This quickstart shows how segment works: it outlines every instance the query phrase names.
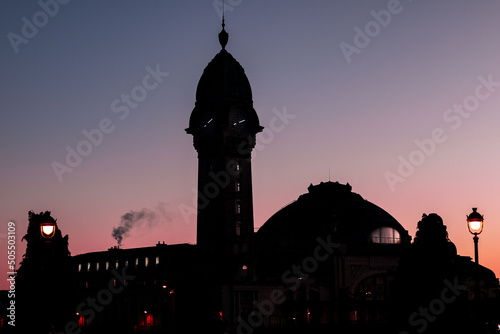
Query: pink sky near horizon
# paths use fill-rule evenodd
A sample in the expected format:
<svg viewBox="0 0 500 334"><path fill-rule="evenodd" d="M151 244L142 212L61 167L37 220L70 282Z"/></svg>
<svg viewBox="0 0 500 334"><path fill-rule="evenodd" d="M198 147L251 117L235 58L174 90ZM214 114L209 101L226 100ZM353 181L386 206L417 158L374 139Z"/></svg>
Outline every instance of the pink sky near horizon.
<svg viewBox="0 0 500 334"><path fill-rule="evenodd" d="M226 29L229 33L228 51L242 64L252 86L254 105L263 126L268 129L277 112L293 115L280 131L261 135L252 159L255 227L260 227L271 215L307 191L307 186L330 180L352 184L352 190L393 215L413 237L422 213L439 213L460 255L473 257L473 239L466 226L466 217L475 206L484 217L484 230L479 239L479 262L500 276L500 259L495 238L500 234L500 179L497 174L500 166L500 89L496 89L458 124L446 119L449 110L473 97L483 77L500 83L500 65L498 40L500 3L481 1L473 3L441 2L437 4L401 1L402 10L348 63L339 46L343 42L354 44L355 27L362 27L374 18L369 12L387 9L388 1L288 2L240 1L226 13ZM0 248L5 248L6 221L17 222L17 256L20 261L27 245L20 240L26 232L28 211L51 211L63 234L68 234L71 254L106 250L117 244L110 234L125 213L146 208L157 213L159 223L147 229L135 229L123 242L123 248L154 246L159 240L170 244L196 241L196 216L183 217L180 207L193 205L197 183L197 158L190 135L185 132L195 101L196 86L204 68L220 49L217 38L221 23L213 2L167 3L154 0L146 5L131 1L69 3L15 54L7 37L8 32L21 33L22 17L30 17L40 9L39 5L8 2L0 4L0 50L5 56L0 61L1 108L1 211ZM85 138L81 131L96 128L105 117L116 127L71 173L65 173L60 183L50 164L65 161L66 146L74 147ZM123 121L110 108L111 102L141 83L149 67L158 66L169 75ZM391 189L386 179L387 172L397 174L401 159L409 160L420 147L414 142L428 142L436 128L445 136L409 175ZM0 263L0 274L6 272L6 260ZM0 279L0 290L8 285Z"/></svg>

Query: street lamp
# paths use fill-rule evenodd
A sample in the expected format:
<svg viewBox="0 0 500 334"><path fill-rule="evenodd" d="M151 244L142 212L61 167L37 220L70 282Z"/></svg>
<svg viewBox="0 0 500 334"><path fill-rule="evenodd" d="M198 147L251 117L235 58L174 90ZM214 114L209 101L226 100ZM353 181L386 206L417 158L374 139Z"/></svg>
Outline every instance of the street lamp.
<svg viewBox="0 0 500 334"><path fill-rule="evenodd" d="M475 298L478 302L480 299L479 274L478 259L478 234L482 233L483 225L483 216L477 212L477 208L472 208L473 212L467 216L467 221L469 232L474 235L474 236L475 260L476 265L475 272Z"/></svg>
<svg viewBox="0 0 500 334"><path fill-rule="evenodd" d="M482 215L477 212L477 208L472 208L473 212L469 215L467 217L467 221L469 232L474 235L474 239L473 237L475 248L475 263L478 264L478 234L482 233L483 225L483 215Z"/></svg>
<svg viewBox="0 0 500 334"><path fill-rule="evenodd" d="M47 238L51 238L54 236L56 229L56 223L54 222L47 222L43 223L40 223L40 228L42 237Z"/></svg>

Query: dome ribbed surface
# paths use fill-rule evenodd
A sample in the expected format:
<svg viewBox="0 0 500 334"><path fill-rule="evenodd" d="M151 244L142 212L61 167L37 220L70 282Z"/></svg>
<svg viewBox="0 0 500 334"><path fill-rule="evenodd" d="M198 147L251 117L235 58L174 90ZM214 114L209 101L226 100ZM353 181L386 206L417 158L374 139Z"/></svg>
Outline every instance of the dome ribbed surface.
<svg viewBox="0 0 500 334"><path fill-rule="evenodd" d="M197 86L196 97L197 102L204 102L223 99L227 99L248 102L252 102L252 93L250 84L242 66L237 62L233 56L223 49L221 50L207 66L202 75Z"/></svg>

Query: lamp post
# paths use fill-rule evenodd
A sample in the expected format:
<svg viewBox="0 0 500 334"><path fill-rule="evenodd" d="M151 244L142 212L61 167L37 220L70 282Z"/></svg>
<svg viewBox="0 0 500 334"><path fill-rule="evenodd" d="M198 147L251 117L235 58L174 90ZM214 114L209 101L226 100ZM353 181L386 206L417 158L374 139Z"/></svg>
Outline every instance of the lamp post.
<svg viewBox="0 0 500 334"><path fill-rule="evenodd" d="M483 225L483 215L482 215L477 212L477 208L472 208L473 212L469 215L467 217L467 221L469 232L474 235L474 239L473 237L475 248L475 263L478 264L478 234L482 233Z"/></svg>
<svg viewBox="0 0 500 334"><path fill-rule="evenodd" d="M40 228L42 237L45 238L51 238L54 236L56 229L56 223L54 222L42 222L44 223L40 223Z"/></svg>
<svg viewBox="0 0 500 334"><path fill-rule="evenodd" d="M475 286L476 284L475 291L475 298L478 302L480 298L479 276L478 271L479 273L478 250L478 234L482 233L483 225L483 216L477 212L477 208L472 208L473 212L467 216L467 221L469 232L474 235L473 240L474 240L475 258L476 267L475 272L476 279Z"/></svg>
<svg viewBox="0 0 500 334"><path fill-rule="evenodd" d="M172 288L169 293L172 297L172 311L171 309L172 317L172 333L176 332L175 331L175 302L174 300L175 296L175 292Z"/></svg>

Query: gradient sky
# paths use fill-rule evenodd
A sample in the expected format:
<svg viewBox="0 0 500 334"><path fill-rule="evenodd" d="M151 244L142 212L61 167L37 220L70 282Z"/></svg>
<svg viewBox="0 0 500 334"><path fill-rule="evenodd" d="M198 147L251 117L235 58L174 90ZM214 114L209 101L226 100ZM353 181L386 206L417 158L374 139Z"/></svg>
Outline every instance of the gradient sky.
<svg viewBox="0 0 500 334"><path fill-rule="evenodd" d="M422 213L439 213L448 227L449 235L461 255L473 257L473 242L466 225L466 216L475 206L485 217L485 228L479 239L480 263L500 274L500 260L496 238L500 233L500 151L500 46L498 42L500 1L447 1L431 2L402 0L397 7L394 1L296 1L228 0L226 10L227 49L243 66L252 86L254 105L263 126L270 129L277 112L296 116L279 129L258 137L258 150L254 151L253 176L255 227L259 227L275 212L307 191L308 185L330 180L351 184L355 192L389 212L414 236ZM170 244L196 241L196 215L182 215L180 208L193 207L197 182L197 155L192 145L192 136L185 133L194 104L196 87L204 68L220 49L217 38L220 28L219 12L211 1L69 1L52 17L38 13L43 10L37 2L7 0L0 3L1 180L0 189L1 248L6 252L6 222L17 222L18 260L24 253L28 211L51 211L63 233L68 235L72 255L107 249L117 244L110 234L125 213L146 208L156 213L157 219L132 231L122 244L126 248L153 246L158 240ZM61 183L51 166L55 162L65 164L67 146L75 149L85 137L81 131L98 128L103 119L109 119L113 128L70 173L63 173ZM110 108L113 102L142 84L148 67L169 73L126 117ZM15 47L8 36L23 36L23 25L34 20L40 25L36 34ZM380 13L383 26L375 22L375 13L392 10L390 20ZM340 45L359 47L347 58ZM417 164L412 170L400 166L403 160ZM355 35L369 28L369 41ZM6 272L6 255L1 256L0 272ZM426 143L424 154L415 141ZM387 180L388 172L394 181L392 188ZM465 104L469 110L458 111ZM0 289L7 285L0 280Z"/></svg>

